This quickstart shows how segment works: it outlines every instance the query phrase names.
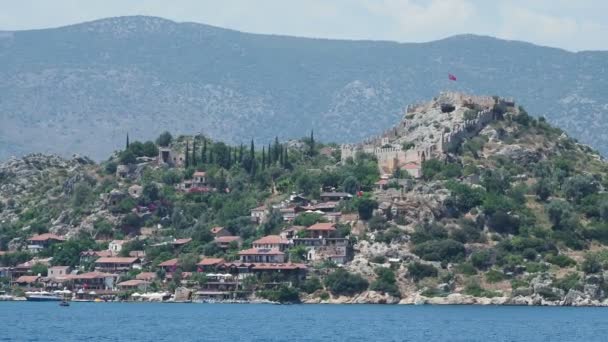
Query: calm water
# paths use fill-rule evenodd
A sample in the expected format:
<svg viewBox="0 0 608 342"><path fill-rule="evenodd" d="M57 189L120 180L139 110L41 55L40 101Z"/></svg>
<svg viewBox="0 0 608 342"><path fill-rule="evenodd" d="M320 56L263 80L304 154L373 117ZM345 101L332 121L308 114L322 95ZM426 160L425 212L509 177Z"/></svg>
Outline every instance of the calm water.
<svg viewBox="0 0 608 342"><path fill-rule="evenodd" d="M59 307L57 303L0 302L0 341L291 341L608 341L608 308L496 307L464 306L387 306L365 305L294 305L288 306L264 305L91 303L74 303L69 307Z"/></svg>

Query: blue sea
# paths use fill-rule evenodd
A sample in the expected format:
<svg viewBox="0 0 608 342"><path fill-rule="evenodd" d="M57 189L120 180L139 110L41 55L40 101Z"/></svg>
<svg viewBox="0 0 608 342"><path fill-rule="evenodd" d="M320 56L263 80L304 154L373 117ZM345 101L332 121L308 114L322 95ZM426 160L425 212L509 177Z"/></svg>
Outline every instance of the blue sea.
<svg viewBox="0 0 608 342"><path fill-rule="evenodd" d="M608 341L608 308L525 307L491 306L393 306L371 305L285 305L112 303L72 303L70 307L60 307L58 303L0 302L0 341L373 341Z"/></svg>

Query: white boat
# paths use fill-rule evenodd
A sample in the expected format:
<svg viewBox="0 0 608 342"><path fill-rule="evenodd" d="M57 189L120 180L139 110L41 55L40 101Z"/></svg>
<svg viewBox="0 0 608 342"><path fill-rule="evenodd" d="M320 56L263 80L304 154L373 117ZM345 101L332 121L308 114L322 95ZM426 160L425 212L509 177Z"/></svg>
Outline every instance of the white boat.
<svg viewBox="0 0 608 342"><path fill-rule="evenodd" d="M60 296L52 293L46 292L26 292L26 297L27 301L61 301L64 299Z"/></svg>

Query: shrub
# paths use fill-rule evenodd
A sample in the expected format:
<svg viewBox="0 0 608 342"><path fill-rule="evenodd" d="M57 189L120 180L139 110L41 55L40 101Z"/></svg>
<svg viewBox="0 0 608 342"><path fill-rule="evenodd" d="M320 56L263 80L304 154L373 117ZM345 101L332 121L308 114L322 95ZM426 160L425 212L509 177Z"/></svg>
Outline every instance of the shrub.
<svg viewBox="0 0 608 342"><path fill-rule="evenodd" d="M502 281L506 278L504 273L494 269L491 269L485 274L485 278L487 282L492 283L494 283Z"/></svg>
<svg viewBox="0 0 608 342"><path fill-rule="evenodd" d="M312 278L309 278L300 285L300 289L304 292L305 292L309 294L313 293L323 288L319 278L315 277L310 277Z"/></svg>
<svg viewBox="0 0 608 342"><path fill-rule="evenodd" d="M428 241L415 246L414 249L414 253L425 260L453 262L462 260L465 255L465 249L463 244L457 241L449 239L439 240Z"/></svg>
<svg viewBox="0 0 608 342"><path fill-rule="evenodd" d="M439 271L434 266L417 262L408 264L408 274L412 277L414 281L418 281L424 278L429 277L437 277Z"/></svg>
<svg viewBox="0 0 608 342"><path fill-rule="evenodd" d="M281 285L278 289L274 290L265 290L257 293L262 297L275 302L284 303L300 303L299 293L295 288L284 285Z"/></svg>
<svg viewBox="0 0 608 342"><path fill-rule="evenodd" d="M500 293L483 289L476 281L471 281L466 285L464 293L475 297L486 297L490 298L500 296Z"/></svg>
<svg viewBox="0 0 608 342"><path fill-rule="evenodd" d="M518 234L520 222L517 218L501 210L499 210L490 216L487 223L489 228L490 228L498 233L509 234Z"/></svg>
<svg viewBox="0 0 608 342"><path fill-rule="evenodd" d="M599 184L592 176L586 175L575 175L575 176L568 178L563 185L563 189L567 197L574 200L578 201L584 197L598 192L599 188Z"/></svg>
<svg viewBox="0 0 608 342"><path fill-rule="evenodd" d="M437 240L446 239L448 236L448 232L444 227L437 223L430 223L430 224L417 225L414 232L411 236L411 241L415 244L417 244L432 240Z"/></svg>
<svg viewBox="0 0 608 342"><path fill-rule="evenodd" d="M371 284L370 289L374 291L386 293L394 297L400 297L400 293L398 288L396 284L395 274L392 270L388 268L380 267L375 270L377 275L377 279Z"/></svg>
<svg viewBox="0 0 608 342"><path fill-rule="evenodd" d="M467 185L460 183L453 183L448 184L447 186L451 193L445 203L446 207L456 209L457 212L462 213L466 213L472 209L482 203L483 195L483 191L479 189L475 189Z"/></svg>
<svg viewBox="0 0 608 342"><path fill-rule="evenodd" d="M387 261L386 257L385 257L381 255L377 255L370 259L372 260L369 260L373 263L383 264Z"/></svg>
<svg viewBox="0 0 608 342"><path fill-rule="evenodd" d="M545 257L546 261L550 263L558 266L563 268L564 267L568 267L576 265L576 261L566 255L560 254L556 255L550 254Z"/></svg>
<svg viewBox="0 0 608 342"><path fill-rule="evenodd" d="M585 258L581 266L582 271L588 274L597 273L601 272L603 270L603 266L600 259L599 255L595 253L589 253L585 255Z"/></svg>
<svg viewBox="0 0 608 342"><path fill-rule="evenodd" d="M481 269L485 269L491 266L493 262L492 261L493 256L490 250L483 250L472 253L470 259L472 265L481 270Z"/></svg>
<svg viewBox="0 0 608 342"><path fill-rule="evenodd" d="M357 209L359 214L359 218L362 220L368 220L372 218L374 209L378 208L378 203L374 200L370 198L364 197L357 200Z"/></svg>
<svg viewBox="0 0 608 342"><path fill-rule="evenodd" d="M476 119L478 115L478 111L470 109L469 109L464 112L464 119L467 120L472 120Z"/></svg>
<svg viewBox="0 0 608 342"><path fill-rule="evenodd" d="M464 275L471 276L477 274L477 271L474 266L470 263L460 263L456 268L457 272L458 272Z"/></svg>
<svg viewBox="0 0 608 342"><path fill-rule="evenodd" d="M566 275L562 278L557 279L553 282L553 286L561 289L567 292L571 289L579 289L579 291L582 287L580 283L580 277L577 273L571 272Z"/></svg>
<svg viewBox="0 0 608 342"><path fill-rule="evenodd" d="M330 292L336 295L345 295L350 296L361 292L366 290L369 285L368 281L359 275L350 273L343 269L337 269L337 270L329 274L326 278L324 282L326 287L330 290Z"/></svg>

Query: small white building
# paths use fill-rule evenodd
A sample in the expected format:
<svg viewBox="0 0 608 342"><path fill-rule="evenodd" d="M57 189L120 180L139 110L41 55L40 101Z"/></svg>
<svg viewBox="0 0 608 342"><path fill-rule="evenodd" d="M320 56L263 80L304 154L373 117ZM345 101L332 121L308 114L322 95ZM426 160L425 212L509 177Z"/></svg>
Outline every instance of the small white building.
<svg viewBox="0 0 608 342"><path fill-rule="evenodd" d="M122 250L124 244L128 242L127 240L114 240L110 242L108 248L112 255L115 256L119 254Z"/></svg>

